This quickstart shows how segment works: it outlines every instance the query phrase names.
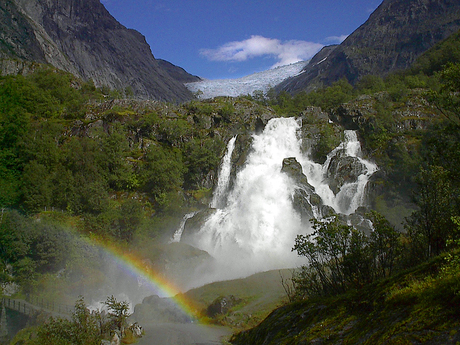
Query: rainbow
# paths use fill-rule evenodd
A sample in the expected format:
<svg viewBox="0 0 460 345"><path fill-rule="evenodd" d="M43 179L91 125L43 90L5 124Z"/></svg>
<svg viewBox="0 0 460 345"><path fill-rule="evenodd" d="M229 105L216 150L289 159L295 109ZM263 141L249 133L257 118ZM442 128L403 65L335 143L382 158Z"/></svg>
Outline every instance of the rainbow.
<svg viewBox="0 0 460 345"><path fill-rule="evenodd" d="M164 296L161 297L167 297L172 299L178 307L192 319L196 318L199 309L189 300L185 296L179 289L159 274L146 265L143 259L126 249L109 241L105 241L92 235L91 239L87 239L91 244L96 246L101 249L110 256L117 264L130 273L130 274L147 282Z"/></svg>

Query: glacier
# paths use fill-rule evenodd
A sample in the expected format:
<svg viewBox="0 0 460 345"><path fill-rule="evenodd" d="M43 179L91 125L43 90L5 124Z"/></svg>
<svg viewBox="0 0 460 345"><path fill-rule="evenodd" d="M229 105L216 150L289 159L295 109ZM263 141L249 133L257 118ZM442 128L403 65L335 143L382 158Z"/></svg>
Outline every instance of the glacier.
<svg viewBox="0 0 460 345"><path fill-rule="evenodd" d="M265 94L270 89L286 79L300 74L309 61L301 61L288 65L282 66L264 71L255 73L241 78L233 79L224 79L206 80L190 83L186 83L185 86L192 92L196 94L199 99L208 99L220 96L225 96L236 97L244 95L252 95L256 91L261 91Z"/></svg>

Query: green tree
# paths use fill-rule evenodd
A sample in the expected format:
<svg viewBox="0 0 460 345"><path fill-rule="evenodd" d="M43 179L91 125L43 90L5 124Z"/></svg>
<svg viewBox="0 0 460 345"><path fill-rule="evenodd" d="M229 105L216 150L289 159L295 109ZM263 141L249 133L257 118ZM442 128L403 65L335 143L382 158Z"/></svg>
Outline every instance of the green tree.
<svg viewBox="0 0 460 345"><path fill-rule="evenodd" d="M356 84L356 88L358 92L366 94L372 94L381 91L385 88L385 84L382 78L378 76L372 75L366 75L361 78Z"/></svg>
<svg viewBox="0 0 460 345"><path fill-rule="evenodd" d="M161 145L152 145L147 152L145 159L145 162L140 173L141 183L142 189L155 197L159 197L162 193L166 193L178 190L182 185L185 168L182 161L182 157L181 153L178 149L165 147Z"/></svg>
<svg viewBox="0 0 460 345"><path fill-rule="evenodd" d="M15 211L3 211L2 209L0 219L0 261L2 264L4 271L8 265L13 265L17 266L27 255L29 251L29 244L26 235L23 230L24 224L24 220L22 216ZM4 274L2 279L9 281L12 278L3 271Z"/></svg>
<svg viewBox="0 0 460 345"><path fill-rule="evenodd" d="M419 209L408 218L405 226L411 241L411 247L413 251L412 258L426 259L440 254L446 247L446 242L452 234L452 229L455 229L451 218L454 214L454 201L452 193L451 183L447 172L443 167L435 166L431 166L427 170L422 169L417 179L419 187L416 197L416 202Z"/></svg>
<svg viewBox="0 0 460 345"><path fill-rule="evenodd" d="M26 210L30 212L37 213L44 210L47 206L49 210L52 205L52 192L53 192L49 173L46 166L35 161L31 161L25 166L22 179L22 184L23 204Z"/></svg>
<svg viewBox="0 0 460 345"><path fill-rule="evenodd" d="M121 336L124 336L124 330L127 325L127 320L130 315L129 310L129 303L125 301L118 302L113 295L108 297L105 303L109 310L109 314L111 325L113 330L117 330L121 332Z"/></svg>
<svg viewBox="0 0 460 345"><path fill-rule="evenodd" d="M32 345L38 344L43 345L100 345L104 335L101 331L101 317L99 312L90 312L86 306L82 296L75 303L74 311L70 320L65 318L56 318L52 317L48 322L38 328L37 334L37 338L33 339L31 343L25 343Z"/></svg>
<svg viewBox="0 0 460 345"><path fill-rule="evenodd" d="M203 188L205 177L209 172L218 168L223 151L225 146L222 140L206 138L208 139L195 139L188 142L185 148L184 163L186 168L185 181L186 188Z"/></svg>
<svg viewBox="0 0 460 345"><path fill-rule="evenodd" d="M138 187L138 183L133 170L132 166L128 164L127 159L129 148L124 128L118 124L113 124L110 129L108 134L102 133L100 140L101 149L105 158L100 160L101 164L101 169L107 176L107 182L111 189L116 190L129 190Z"/></svg>
<svg viewBox="0 0 460 345"><path fill-rule="evenodd" d="M328 219L320 220L313 219L313 233L306 235L297 235L293 249L297 251L298 255L306 257L309 265L302 267L299 275L294 280L304 295L314 295L318 293L322 295L337 294L344 292L351 287L357 287L361 286L369 281L370 266L366 236L361 232L348 225L341 223L336 215Z"/></svg>
<svg viewBox="0 0 460 345"><path fill-rule="evenodd" d="M440 72L441 87L439 91L431 91L427 97L430 102L435 105L446 118L454 123L457 127L460 126L460 97L459 93L460 89L460 63L453 64L451 63L446 66L444 70Z"/></svg>
<svg viewBox="0 0 460 345"><path fill-rule="evenodd" d="M366 216L370 219L373 225L373 230L370 236L369 243L373 266L372 271L373 275L377 278L382 278L391 276L394 270L396 260L400 253L400 234L395 229L384 217L375 211L373 211Z"/></svg>

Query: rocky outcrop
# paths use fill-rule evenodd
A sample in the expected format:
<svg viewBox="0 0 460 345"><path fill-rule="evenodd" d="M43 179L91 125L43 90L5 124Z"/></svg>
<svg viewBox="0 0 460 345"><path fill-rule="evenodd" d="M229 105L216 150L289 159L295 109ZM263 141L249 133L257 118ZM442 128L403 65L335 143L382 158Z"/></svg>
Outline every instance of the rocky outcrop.
<svg viewBox="0 0 460 345"><path fill-rule="evenodd" d="M363 76L368 74L383 76L395 71L407 68L424 52L439 42L460 29L460 3L455 0L384 0L364 24L355 31L341 44L334 49L330 47L318 53L304 69L303 73L287 80L280 84L276 89L296 93L304 90L309 91L321 86L328 85L342 78L346 78L350 83L354 84Z"/></svg>
<svg viewBox="0 0 460 345"><path fill-rule="evenodd" d="M357 182L359 176L366 172L367 170L364 164L356 157L336 155L332 158L328 167L327 173L328 183L330 187L334 194L338 193L344 184L349 183Z"/></svg>
<svg viewBox="0 0 460 345"><path fill-rule="evenodd" d="M222 315L226 314L234 307L242 302L242 300L232 295L228 295L230 296L223 296L219 297L212 302L206 309L206 315L211 318L213 318L217 316L218 315Z"/></svg>
<svg viewBox="0 0 460 345"><path fill-rule="evenodd" d="M8 0L0 5L0 37L0 58L49 64L87 80L93 80L96 86L105 86L119 90L131 89L138 98L178 102L191 99L192 95L184 85L165 70L154 57L144 37L137 31L128 29L115 20L98 0L46 0L42 1L32 0Z"/></svg>
<svg viewBox="0 0 460 345"><path fill-rule="evenodd" d="M17 59L29 61L34 61L42 63L46 62L45 56L40 44L36 38L34 28L27 18L12 1L8 0L0 2L0 58L5 59Z"/></svg>
<svg viewBox="0 0 460 345"><path fill-rule="evenodd" d="M167 298L161 298L155 294L144 298L141 304L137 304L134 309L134 312L131 318L140 323L145 322L152 322L163 323L167 322L182 323L188 323L192 321L189 315L186 314L183 310L179 308L177 304L173 299Z"/></svg>
<svg viewBox="0 0 460 345"><path fill-rule="evenodd" d="M374 127L377 118L381 118L385 115L379 114L377 109L383 107L387 113L387 117L391 118L391 131L395 133L404 133L405 131L427 129L430 124L435 118L439 117L438 111L433 106L429 105L423 95L424 90L419 90L415 89L410 91L411 92L404 102L393 102L387 92L382 92L372 95L363 95L352 101L341 105L338 108L331 110L329 115L332 120L346 129L353 130L359 130L364 132Z"/></svg>
<svg viewBox="0 0 460 345"><path fill-rule="evenodd" d="M181 238L181 242L187 243L191 240L196 233L200 230L203 225L217 210L209 208L201 211L197 213L191 218L187 220L184 226L184 230Z"/></svg>
<svg viewBox="0 0 460 345"><path fill-rule="evenodd" d="M283 160L281 171L294 180L297 186L294 192L292 199L294 209L300 214L302 221L306 222L320 214L323 203L321 197L315 193L315 188L308 183L308 179L303 173L301 164L294 157L290 157Z"/></svg>

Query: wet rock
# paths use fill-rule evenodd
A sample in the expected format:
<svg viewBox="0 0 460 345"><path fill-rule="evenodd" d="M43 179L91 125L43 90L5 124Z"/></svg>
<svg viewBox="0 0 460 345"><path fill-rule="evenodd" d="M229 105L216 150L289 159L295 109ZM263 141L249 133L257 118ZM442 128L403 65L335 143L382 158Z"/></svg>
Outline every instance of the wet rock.
<svg viewBox="0 0 460 345"><path fill-rule="evenodd" d="M137 304L134 309L132 319L141 324L144 322L170 322L187 323L191 322L190 317L182 310L181 310L173 300L169 298L161 298L155 294L151 296L145 297L141 304Z"/></svg>
<svg viewBox="0 0 460 345"><path fill-rule="evenodd" d="M315 191L314 187L309 184L306 175L304 175L301 164L297 161L295 157L284 158L282 165L281 172L285 173L295 181L299 188L303 189L308 192L306 193L313 194Z"/></svg>
<svg viewBox="0 0 460 345"><path fill-rule="evenodd" d="M372 231L372 224L370 220L363 214L362 210L357 210L356 212L352 214L347 216L347 224L348 224L352 226L356 229L360 231L361 231L367 235L370 235Z"/></svg>
<svg viewBox="0 0 460 345"><path fill-rule="evenodd" d="M308 183L308 179L303 173L301 164L294 157L284 158L281 171L286 174L294 180L297 186L293 196L293 207L300 215L303 222L307 222L318 214L319 206L320 208L323 204L321 197L315 193L314 187Z"/></svg>
<svg viewBox="0 0 460 345"><path fill-rule="evenodd" d="M296 189L294 193L293 200L293 206L296 211L300 214L302 222L306 223L307 222L318 215L320 209L323 205L321 197L315 193L309 194L307 190L301 189Z"/></svg>
<svg viewBox="0 0 460 345"><path fill-rule="evenodd" d="M327 172L328 183L332 191L336 194L338 193L343 185L347 183L351 183L356 182L361 174L365 173L367 169L365 165L356 157L345 156L345 157L340 156L336 156L331 159Z"/></svg>
<svg viewBox="0 0 460 345"><path fill-rule="evenodd" d="M114 331L114 333L112 339L110 343L110 345L119 345L121 344L121 340L120 340L121 338L119 334L117 333L119 332Z"/></svg>
<svg viewBox="0 0 460 345"><path fill-rule="evenodd" d="M332 216L336 214L336 211L330 206L326 205L322 205L320 208L320 213L322 218L326 218Z"/></svg>
<svg viewBox="0 0 460 345"><path fill-rule="evenodd" d="M227 314L230 310L232 308L238 304L242 302L242 300L232 295L229 296L221 297L219 297L216 299L207 307L206 312L207 316L211 317L212 318L219 314L222 315Z"/></svg>
<svg viewBox="0 0 460 345"><path fill-rule="evenodd" d="M197 213L191 218L187 220L184 226L184 230L182 234L181 241L187 243L201 228L204 224L217 210L209 208L201 211Z"/></svg>
<svg viewBox="0 0 460 345"><path fill-rule="evenodd" d="M144 332L143 328L136 322L129 325L129 326L125 331L127 335L132 337L135 338L140 338L143 336Z"/></svg>
<svg viewBox="0 0 460 345"><path fill-rule="evenodd" d="M231 190L234 184L237 174L242 168L246 162L249 153L253 142L253 137L249 135L243 135L238 135L235 144L231 159L231 166L229 186L229 190Z"/></svg>

